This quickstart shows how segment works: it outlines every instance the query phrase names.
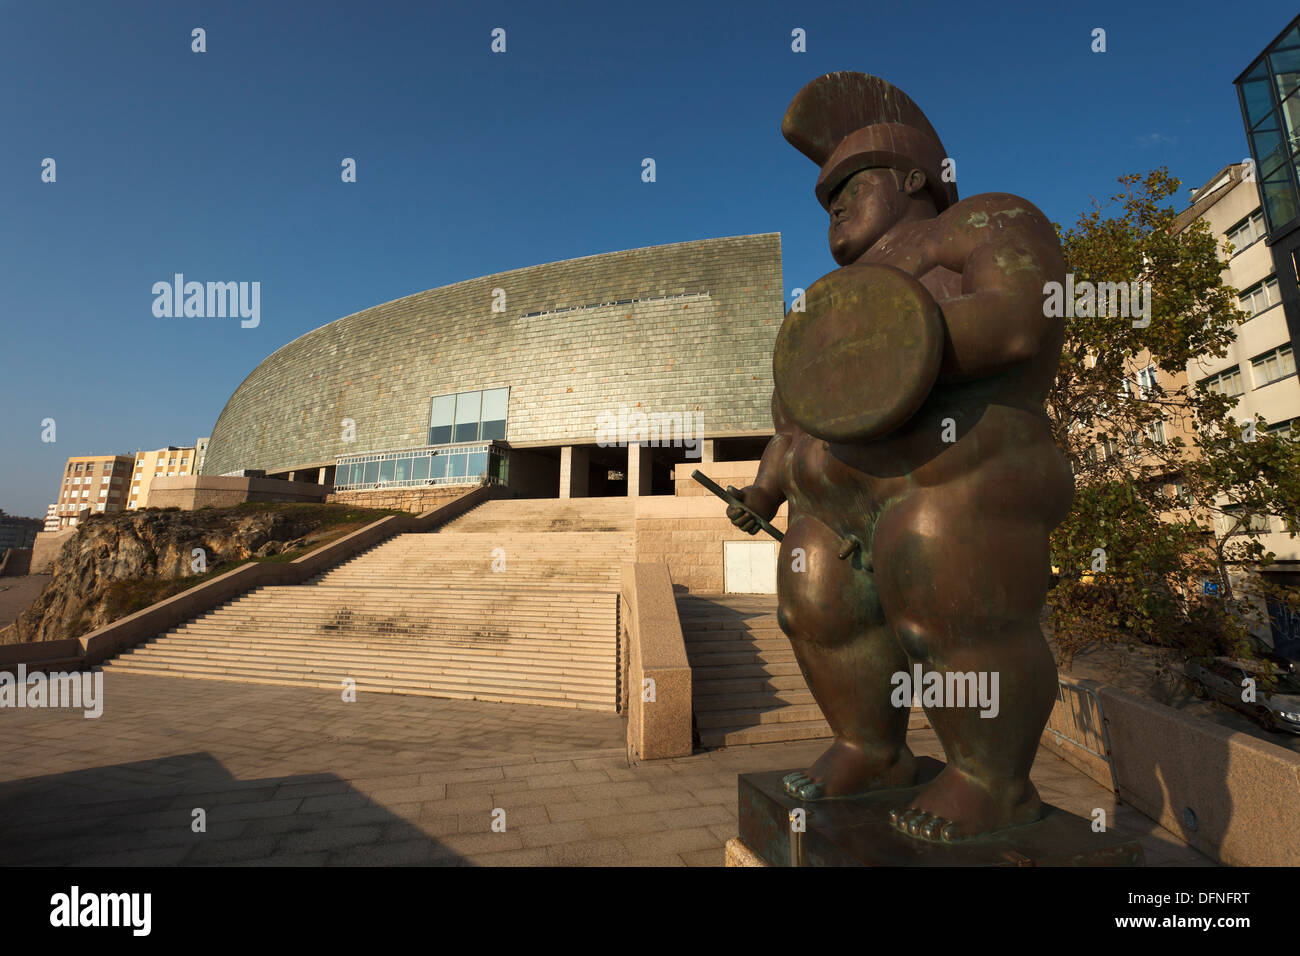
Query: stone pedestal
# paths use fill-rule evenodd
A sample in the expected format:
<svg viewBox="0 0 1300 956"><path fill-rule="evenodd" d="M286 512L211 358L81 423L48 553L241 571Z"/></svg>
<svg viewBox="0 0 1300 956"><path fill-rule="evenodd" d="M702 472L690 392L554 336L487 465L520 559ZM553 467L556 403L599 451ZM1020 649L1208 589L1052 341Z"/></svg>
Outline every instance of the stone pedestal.
<svg viewBox="0 0 1300 956"><path fill-rule="evenodd" d="M1142 846L1134 839L1111 832L1095 833L1089 820L1048 804L1046 816L1032 824L1005 830L988 840L950 845L931 843L904 835L891 827L889 809L905 806L922 784L935 776L944 765L931 758L919 758L919 783L912 787L875 793L856 799L804 802L791 797L783 790L782 779L789 771L743 774L738 779L740 843L762 863L775 866L1134 866L1143 865ZM793 833L789 813L800 807L806 812L805 832Z"/></svg>

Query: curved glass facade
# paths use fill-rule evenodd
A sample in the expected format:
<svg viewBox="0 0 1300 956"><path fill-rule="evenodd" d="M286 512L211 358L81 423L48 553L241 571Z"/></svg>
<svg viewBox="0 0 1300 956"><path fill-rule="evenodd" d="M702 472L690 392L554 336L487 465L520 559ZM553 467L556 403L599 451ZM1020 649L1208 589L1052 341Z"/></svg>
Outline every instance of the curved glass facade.
<svg viewBox="0 0 1300 956"><path fill-rule="evenodd" d="M508 448L493 442L476 441L343 456L338 456L334 486L336 491L418 487L440 485L508 484Z"/></svg>

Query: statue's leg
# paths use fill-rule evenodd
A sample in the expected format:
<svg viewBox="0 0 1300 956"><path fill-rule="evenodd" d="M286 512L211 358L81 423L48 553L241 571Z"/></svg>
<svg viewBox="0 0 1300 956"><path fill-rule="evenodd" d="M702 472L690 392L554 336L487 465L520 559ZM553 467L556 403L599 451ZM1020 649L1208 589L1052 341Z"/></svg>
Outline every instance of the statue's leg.
<svg viewBox="0 0 1300 956"><path fill-rule="evenodd" d="M914 778L914 758L905 743L909 711L890 706L890 676L907 665L894 634L882 617L872 574L864 568L860 553L842 561L838 556L841 538L817 520L801 515L793 519L782 547L778 568L779 620L791 643L802 672L835 737L834 743L808 770L788 775L784 783L788 792L804 800L841 797L884 787L907 786Z"/></svg>
<svg viewBox="0 0 1300 956"><path fill-rule="evenodd" d="M1008 489L991 489L988 482L969 475L962 484L920 489L882 515L876 527L874 554L880 598L887 617L908 656L926 672L939 672L949 687L948 673L972 674L988 694L988 704L968 700L959 708L950 696L943 705L924 708L949 758L946 768L905 807L895 808L894 825L915 837L946 841L964 839L1039 819L1043 806L1028 776L1057 690L1055 665L1038 621L1048 582L1050 520L1028 512L1012 518L993 501Z"/></svg>

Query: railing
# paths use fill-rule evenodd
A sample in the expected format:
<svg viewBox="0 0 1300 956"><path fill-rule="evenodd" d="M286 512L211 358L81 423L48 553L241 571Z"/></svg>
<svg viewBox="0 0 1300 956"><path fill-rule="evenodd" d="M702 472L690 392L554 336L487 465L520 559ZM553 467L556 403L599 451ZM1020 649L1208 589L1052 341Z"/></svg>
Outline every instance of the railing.
<svg viewBox="0 0 1300 956"><path fill-rule="evenodd" d="M1045 729L1062 749L1075 748L1105 763L1109 771L1112 790L1118 794L1119 787L1114 765L1109 735L1100 699L1092 689L1058 678L1058 699Z"/></svg>

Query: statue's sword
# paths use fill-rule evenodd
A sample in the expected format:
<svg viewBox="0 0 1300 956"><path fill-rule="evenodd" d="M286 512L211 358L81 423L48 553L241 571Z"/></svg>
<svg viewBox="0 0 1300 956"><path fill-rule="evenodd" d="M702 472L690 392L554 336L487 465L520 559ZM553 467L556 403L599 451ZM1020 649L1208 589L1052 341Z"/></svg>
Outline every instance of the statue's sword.
<svg viewBox="0 0 1300 956"><path fill-rule="evenodd" d="M740 508L757 520L762 529L778 541L783 541L784 535L736 497L738 490L730 486L725 490L698 470L692 472L692 478L729 505ZM840 546L837 557L844 561L856 551L861 551L865 554L861 540L855 535L850 534L839 541ZM865 561L867 570L872 570L869 558Z"/></svg>
<svg viewBox="0 0 1300 956"><path fill-rule="evenodd" d="M784 535L763 518L746 505L737 497L738 490L730 486L725 490L710 479L699 470L695 470L692 474L693 478L708 490L728 504L739 508L757 520L761 528L778 541L783 541Z"/></svg>

